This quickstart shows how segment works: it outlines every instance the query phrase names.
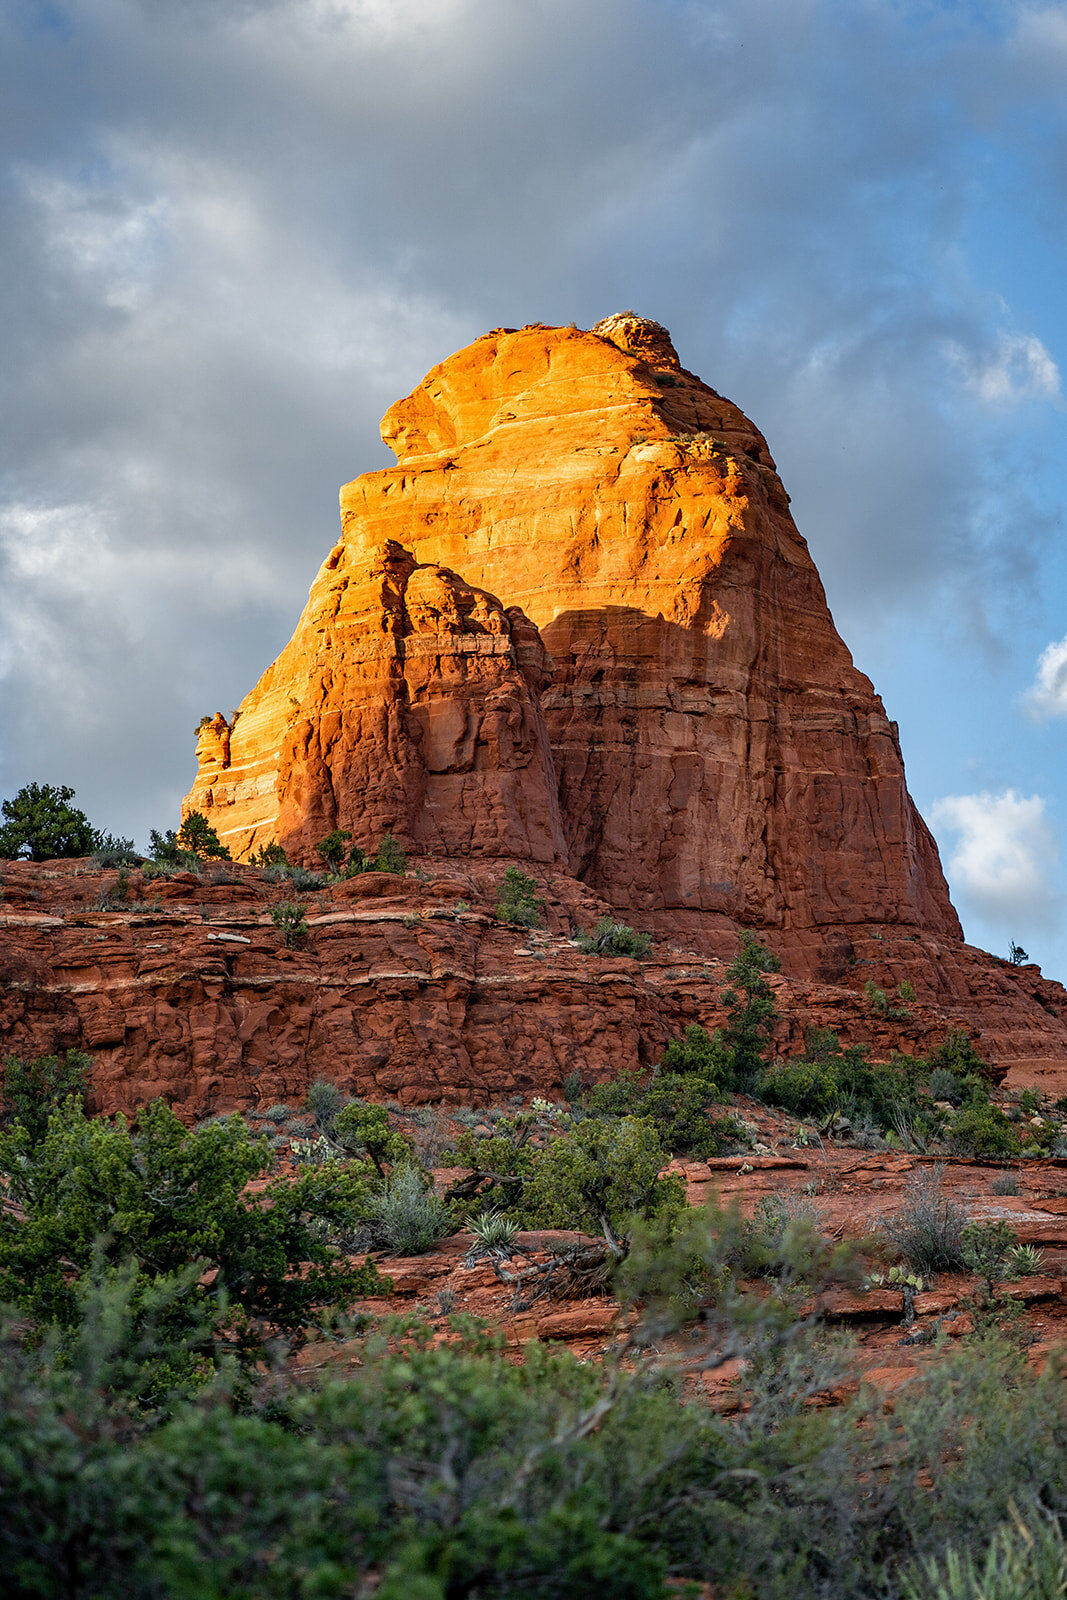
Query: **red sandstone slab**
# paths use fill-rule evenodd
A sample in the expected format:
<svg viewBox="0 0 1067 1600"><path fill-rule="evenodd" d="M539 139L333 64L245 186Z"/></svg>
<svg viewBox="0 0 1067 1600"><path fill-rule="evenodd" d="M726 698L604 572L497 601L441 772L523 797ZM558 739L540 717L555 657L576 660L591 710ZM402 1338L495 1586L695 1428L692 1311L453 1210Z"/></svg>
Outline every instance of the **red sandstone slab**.
<svg viewBox="0 0 1067 1600"><path fill-rule="evenodd" d="M700 1165L706 1166L709 1173L720 1172L739 1172L785 1170L807 1170L811 1165L806 1159L778 1156L750 1154L748 1155L713 1157L700 1164L694 1163L687 1169L693 1178L698 1178Z"/></svg>

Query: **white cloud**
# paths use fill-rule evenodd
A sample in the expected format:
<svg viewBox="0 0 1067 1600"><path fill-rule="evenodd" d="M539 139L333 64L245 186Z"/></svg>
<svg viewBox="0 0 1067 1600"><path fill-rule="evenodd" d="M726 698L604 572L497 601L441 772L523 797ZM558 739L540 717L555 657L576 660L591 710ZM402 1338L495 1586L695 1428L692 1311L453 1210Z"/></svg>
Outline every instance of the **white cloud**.
<svg viewBox="0 0 1067 1600"><path fill-rule="evenodd" d="M1039 659L1034 683L1023 698L1023 704L1031 713L1039 717L1059 715L1067 717L1067 635L1060 640L1050 643L1042 653Z"/></svg>
<svg viewBox="0 0 1067 1600"><path fill-rule="evenodd" d="M1037 928L1048 930L1058 925L1062 897L1050 886L1059 853L1056 838L1045 816L1045 800L1037 795L1026 797L1011 788L998 794L988 792L944 797L930 808L933 825L949 829L958 835L945 867L954 892L960 896L965 916L968 910L981 921L1000 931L1003 939Z"/></svg>
<svg viewBox="0 0 1067 1600"><path fill-rule="evenodd" d="M1060 375L1056 363L1040 339L1033 335L1000 333L993 348L968 350L954 341L948 341L946 347L950 360L960 371L965 385L983 405L992 409L1012 408L1031 400L1054 400L1060 398Z"/></svg>

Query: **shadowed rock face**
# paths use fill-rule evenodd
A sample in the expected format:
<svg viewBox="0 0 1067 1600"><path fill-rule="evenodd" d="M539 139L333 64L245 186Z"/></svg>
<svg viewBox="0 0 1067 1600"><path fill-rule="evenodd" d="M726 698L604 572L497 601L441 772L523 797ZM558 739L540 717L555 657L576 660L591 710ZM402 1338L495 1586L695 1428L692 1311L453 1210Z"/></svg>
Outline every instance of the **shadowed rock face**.
<svg viewBox="0 0 1067 1600"><path fill-rule="evenodd" d="M641 926L726 948L739 924L764 929L789 963L814 972L864 924L961 939L934 844L907 793L896 728L834 629L822 587L763 438L739 410L681 367L665 328L625 312L586 332L571 328L498 329L451 357L386 414L381 430L399 465L357 479L341 492L343 539L320 573L292 643L243 703L234 726L209 725L200 739L201 774L187 804L206 812L237 852L278 836L300 856L334 824L369 843L386 827L434 854L507 853L545 862L562 854L571 872ZM545 791L557 785L558 814Z"/></svg>

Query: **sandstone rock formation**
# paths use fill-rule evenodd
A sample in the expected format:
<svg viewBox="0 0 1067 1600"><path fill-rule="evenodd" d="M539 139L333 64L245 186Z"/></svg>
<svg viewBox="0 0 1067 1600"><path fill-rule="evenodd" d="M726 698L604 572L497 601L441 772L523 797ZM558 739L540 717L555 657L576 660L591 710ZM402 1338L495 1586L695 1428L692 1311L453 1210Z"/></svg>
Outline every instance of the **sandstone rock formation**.
<svg viewBox="0 0 1067 1600"><path fill-rule="evenodd" d="M161 1094L186 1118L299 1101L318 1076L377 1101L392 1097L407 1105L499 1103L510 1094L559 1096L563 1077L576 1070L588 1082L657 1061L665 1043L695 1021L711 1028L725 1020L723 961L659 944L648 962L585 956L565 936L571 920L588 925L601 908L583 885L554 871L544 882L550 926L542 933L502 927L490 913L500 866L474 862L435 880L424 857L425 880L372 873L304 895L310 933L298 948L288 949L268 913L293 890L250 868L227 868L148 881L130 872L124 901L117 896L117 875L74 862L4 864L0 915L0 1053L28 1057L74 1047L93 1054L93 1098L98 1111L130 1111ZM984 987L978 1048L1017 1084L1035 1083L1054 1095L1067 1092L1067 993L1031 968L1015 968L960 945L953 972L961 977L959 997L910 1005L902 1016L875 1015L860 989L802 979L774 978L781 1016L776 1051L797 1054L808 1026L831 1027L844 1042L870 1045L874 1059L926 1051L953 1026L973 1022L978 974ZM860 945L859 972L890 987L896 971L884 958L884 940Z"/></svg>
<svg viewBox="0 0 1067 1600"><path fill-rule="evenodd" d="M200 726L198 778L184 808L206 814L234 855L246 855L257 843L280 839L293 860L315 862L315 844L334 828L347 829L356 843L371 850L389 831L408 849L448 856L491 855L554 863L566 854L550 749L538 696L551 679L552 663L533 624L519 611L435 563L419 563L397 543L387 539L368 557L339 545L320 572L295 638L227 724L221 714Z"/></svg>
<svg viewBox="0 0 1067 1600"><path fill-rule="evenodd" d="M299 857L336 822L365 842L386 826L434 854L511 854L545 862L562 853L570 870L634 923L726 953L740 924L762 929L793 971L842 976L863 928L883 928L892 942L954 945L962 939L932 839L907 794L896 728L834 629L821 584L762 436L737 408L680 366L666 329L626 312L594 327L498 329L443 362L385 416L381 430L399 465L361 477L341 491L343 540L326 561L291 643L243 703L233 726L208 725L200 740L201 773L185 807L202 809L236 851L277 836ZM536 698L539 684L560 803L554 812ZM399 599L398 564L414 558L418 604ZM550 681L531 618L556 664ZM451 587L449 600L422 602L436 584Z"/></svg>

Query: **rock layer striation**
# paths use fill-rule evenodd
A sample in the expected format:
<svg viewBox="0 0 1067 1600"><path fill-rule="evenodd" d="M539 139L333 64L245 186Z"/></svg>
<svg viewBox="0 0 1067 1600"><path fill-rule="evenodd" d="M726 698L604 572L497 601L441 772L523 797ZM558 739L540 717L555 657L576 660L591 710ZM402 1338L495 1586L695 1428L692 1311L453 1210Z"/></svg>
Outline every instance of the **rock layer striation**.
<svg viewBox="0 0 1067 1600"><path fill-rule="evenodd" d="M304 894L309 934L289 949L269 912L294 891L254 868L230 868L149 880L74 862L5 864L0 921L0 1033L5 1051L27 1059L73 1047L92 1053L95 1109L131 1111L161 1094L188 1120L218 1111L297 1103L318 1076L375 1101L391 1097L408 1104L497 1104L511 1094L559 1096L569 1073L590 1082L651 1065L690 1022L713 1028L724 1021L725 962L660 943L646 962L583 955L565 935L571 922L588 924L603 908L579 882L552 874L544 931L503 927L491 913L502 864L477 862L435 878L427 856L420 878L371 873ZM972 980L954 1000L917 1002L885 1016L873 1013L860 987L773 976L780 1016L773 1047L775 1054L796 1055L810 1026L827 1027L884 1061L896 1050L918 1055L974 1016L974 993L983 985L978 1047L1013 1084L1035 1083L1055 1096L1067 1091L1067 994L1032 968L1015 968L961 945L953 971ZM859 947L859 971L889 990L902 969L886 961L886 942L871 938Z"/></svg>
<svg viewBox="0 0 1067 1600"><path fill-rule="evenodd" d="M492 332L439 365L382 420L398 466L361 476L341 491L343 539L325 562L291 643L244 701L232 726L217 717L200 735L200 774L185 807L203 810L237 854L276 837L300 860L332 825L348 827L363 844L388 827L410 846L443 856L495 854L558 862L642 927L727 950L739 925L762 929L794 971L848 967L851 934L870 925L957 942L962 938L933 843L907 792L896 727L836 632L820 581L763 437L738 408L681 366L665 328L625 312L586 330L538 326Z"/></svg>
<svg viewBox="0 0 1067 1600"><path fill-rule="evenodd" d="M538 693L551 681L552 663L535 627L523 613L436 563L418 563L398 542L386 540L368 556L338 546L320 571L296 636L228 723L220 714L200 727L198 777L184 809L202 811L237 857L270 840L280 840L293 860L315 862L315 844L336 827L349 831L357 844L370 848L390 832L407 848L441 856L492 855L559 864L565 853L554 769Z"/></svg>

